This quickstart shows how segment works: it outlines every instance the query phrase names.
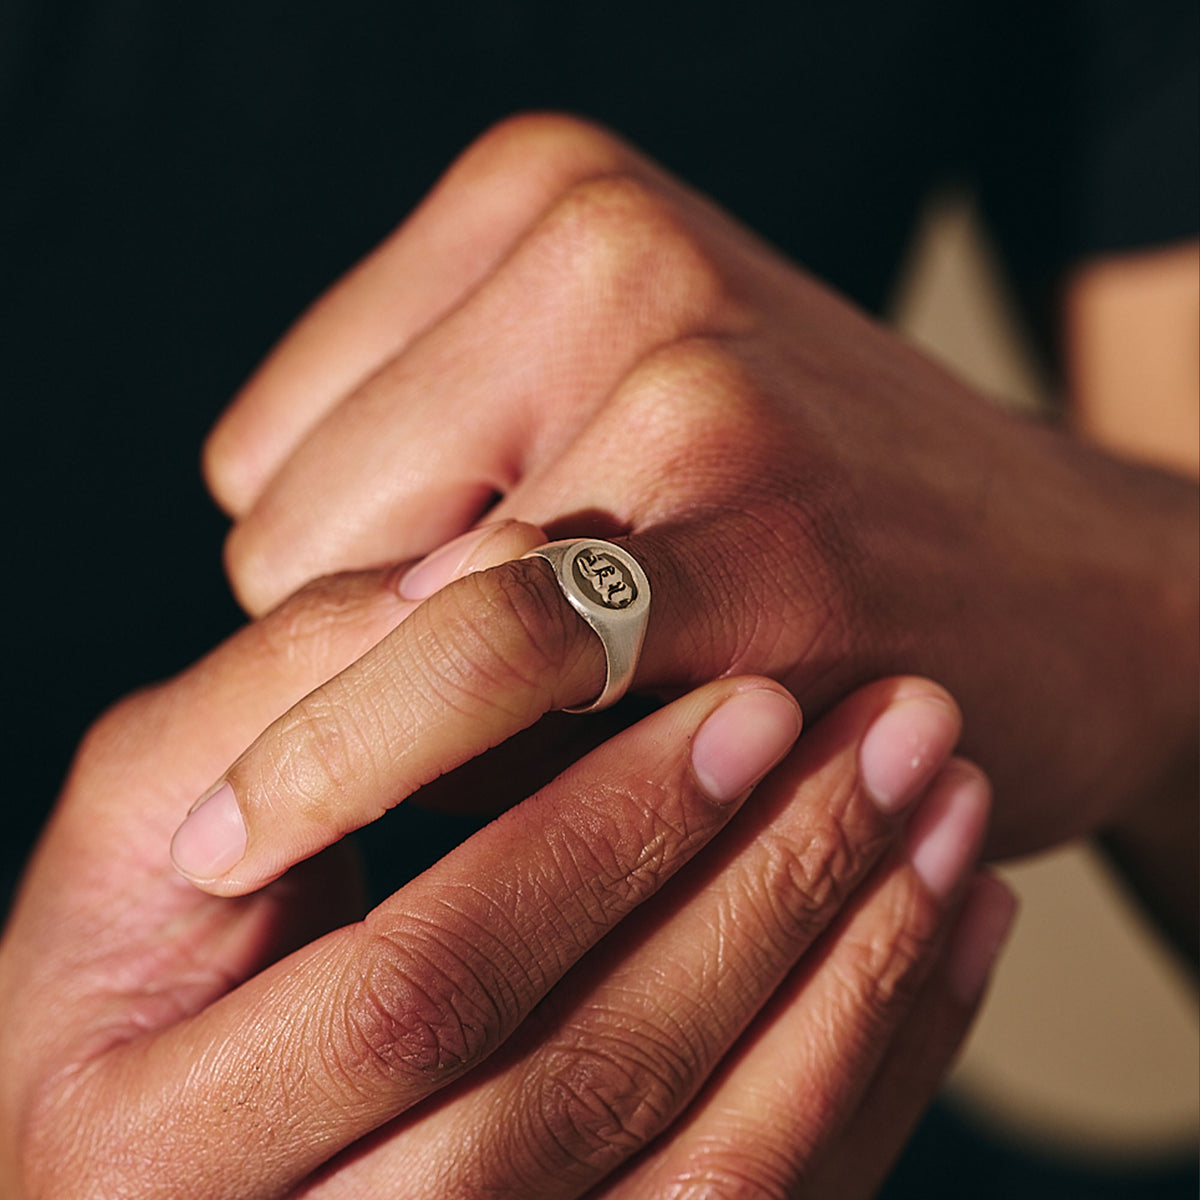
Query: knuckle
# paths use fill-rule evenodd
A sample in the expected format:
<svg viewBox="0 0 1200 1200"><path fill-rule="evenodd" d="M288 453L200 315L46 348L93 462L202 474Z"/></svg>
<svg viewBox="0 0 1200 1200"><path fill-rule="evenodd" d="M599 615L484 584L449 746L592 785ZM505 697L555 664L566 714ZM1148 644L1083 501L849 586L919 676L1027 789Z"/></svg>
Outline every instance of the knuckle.
<svg viewBox="0 0 1200 1200"><path fill-rule="evenodd" d="M688 521L704 525L704 540L721 539L723 553L711 558L736 565L740 587L760 577L768 593L747 611L776 609L795 589L778 587L781 567L803 584L805 575L791 564L813 558L814 535L795 460L787 448L793 436L780 417L778 400L764 384L735 339L707 333L677 337L642 358L613 395L601 433L615 452L635 436L640 450L656 464L655 481L640 500L651 519L678 520L679 493L660 481L687 478ZM761 569L745 571L745 564Z"/></svg>
<svg viewBox="0 0 1200 1200"><path fill-rule="evenodd" d="M925 906L912 890L906 890L889 901L888 913L863 937L849 932L842 938L837 949L838 972L848 1011L857 1019L877 1024L893 1024L896 1012L914 1000L922 974L921 967L933 954L936 944L935 929L923 921Z"/></svg>
<svg viewBox="0 0 1200 1200"><path fill-rule="evenodd" d="M627 438L629 423L654 451L662 470L686 469L690 481L695 477L692 493L713 504L727 498L743 506L758 474L772 456L778 457L779 438L770 428L768 399L725 338L701 334L677 337L646 356L628 376L614 397L614 415ZM737 458L731 462L730 445L737 445Z"/></svg>
<svg viewBox="0 0 1200 1200"><path fill-rule="evenodd" d="M226 575L238 601L245 607L249 606L260 586L260 582L269 572L254 523L246 520L237 520L226 536L222 550L223 563Z"/></svg>
<svg viewBox="0 0 1200 1200"><path fill-rule="evenodd" d="M802 847L777 841L767 848L767 867L763 874L760 893L768 922L778 938L787 943L812 937L824 924L829 914L837 908L846 893L858 855L839 823L834 822L814 832Z"/></svg>
<svg viewBox="0 0 1200 1200"><path fill-rule="evenodd" d="M375 1095L381 1088L425 1094L457 1077L488 1055L506 1035L516 1018L483 957L460 938L443 938L442 932L414 921L386 935L374 933L329 1020L322 1042L328 1062L327 1071L353 1094Z"/></svg>
<svg viewBox="0 0 1200 1200"><path fill-rule="evenodd" d="M426 625L423 640L428 650L416 663L423 682L449 706L469 713L501 706L525 723L554 707L561 679L583 654L590 632L568 607L553 581L529 562L515 562L469 576L443 591L436 618Z"/></svg>
<svg viewBox="0 0 1200 1200"><path fill-rule="evenodd" d="M822 827L802 849L779 853L769 892L775 898L776 912L782 925L804 929L839 905L846 891L859 855L841 822L835 821Z"/></svg>
<svg viewBox="0 0 1200 1200"><path fill-rule="evenodd" d="M626 1029L584 1050L574 1047L556 1052L547 1063L534 1098L534 1119L541 1137L562 1161L594 1170L624 1159L651 1141L681 1108L692 1089L695 1072L686 1058L662 1041Z"/></svg>
<svg viewBox="0 0 1200 1200"><path fill-rule="evenodd" d="M236 599L243 609L254 618L282 615L283 620L299 619L296 614L307 605L334 606L334 594L339 581L349 576L327 575L313 581L320 568L306 562L307 547L302 544L303 539L286 533L277 512L256 509L235 522L226 537L222 552L224 569Z"/></svg>
<svg viewBox="0 0 1200 1200"><path fill-rule="evenodd" d="M663 1192L674 1200L787 1200L795 1185L796 1171L790 1154L781 1150L773 1151L769 1146L753 1144L748 1140L736 1146L729 1142L701 1145L691 1157L686 1174L675 1177Z"/></svg>
<svg viewBox="0 0 1200 1200"><path fill-rule="evenodd" d="M535 171L546 179L547 185L559 191L584 176L616 170L629 159L630 153L622 141L598 125L566 114L533 111L515 114L495 124L479 137L466 154L490 169L509 165L522 171Z"/></svg>
<svg viewBox="0 0 1200 1200"><path fill-rule="evenodd" d="M343 810L345 797L363 795L363 783L385 777L379 751L387 746L386 733L379 726L384 719L376 708L343 702L338 689L332 684L310 695L285 714L272 729L270 736L278 752L268 756L272 785L261 790L261 795L284 797L292 819L302 813L325 828L339 828L338 819ZM236 767L230 777L241 773Z"/></svg>
<svg viewBox="0 0 1200 1200"><path fill-rule="evenodd" d="M860 809L853 780L845 779L824 798L816 824L806 822L801 838L793 832L765 835L763 847L764 863L756 878L757 906L773 936L784 946L808 942L826 926L831 914L841 908L868 863L880 853L890 837L884 825L858 821L852 814Z"/></svg>
<svg viewBox="0 0 1200 1200"><path fill-rule="evenodd" d="M570 895L583 910L583 919L596 927L609 927L614 913L629 911L658 890L690 850L705 841L711 828L681 812L675 819L669 815L669 790L657 784L635 789L600 783L571 796L577 820L547 830L547 846L555 875L549 887L558 895ZM655 796L663 801L661 809L655 807Z"/></svg>
<svg viewBox="0 0 1200 1200"><path fill-rule="evenodd" d="M632 313L651 313L650 320L666 334L711 321L731 295L725 276L680 207L653 184L632 173L620 170L583 179L567 188L547 214L538 231L538 244L555 269L594 304L596 295L617 295Z"/></svg>
<svg viewBox="0 0 1200 1200"><path fill-rule="evenodd" d="M710 333L678 337L645 356L614 394L601 434L605 448L620 453L632 435L657 466L653 482L638 499L645 522L671 524L679 519L679 493L660 481L687 478L687 517L711 552L701 556L674 557L683 576L702 571L689 587L739 597L738 604L706 613L702 622L690 611L680 628L700 630L697 661L705 662L714 646L729 648L729 656L713 664L715 671L791 672L804 663L806 683L820 685L819 662L836 675L848 661L862 662L878 653L865 643L866 633L882 624L867 613L868 598L878 594L863 574L870 558L862 530L870 527L858 508L861 487L832 463L813 463L789 416L790 404L747 354L739 337Z"/></svg>
<svg viewBox="0 0 1200 1200"><path fill-rule="evenodd" d="M200 463L202 478L208 491L215 501L229 515L240 515L245 511L247 490L238 478L237 468L240 464L223 423L219 423L203 441Z"/></svg>

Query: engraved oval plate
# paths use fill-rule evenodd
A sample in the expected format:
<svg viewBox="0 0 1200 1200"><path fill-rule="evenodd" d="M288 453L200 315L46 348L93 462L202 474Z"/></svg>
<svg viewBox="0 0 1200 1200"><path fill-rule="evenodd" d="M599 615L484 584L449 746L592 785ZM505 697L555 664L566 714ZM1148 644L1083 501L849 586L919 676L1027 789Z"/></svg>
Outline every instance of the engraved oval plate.
<svg viewBox="0 0 1200 1200"><path fill-rule="evenodd" d="M606 547L588 545L576 552L572 565L572 577L582 595L600 607L612 610L625 609L637 599L638 589L632 573L626 565Z"/></svg>

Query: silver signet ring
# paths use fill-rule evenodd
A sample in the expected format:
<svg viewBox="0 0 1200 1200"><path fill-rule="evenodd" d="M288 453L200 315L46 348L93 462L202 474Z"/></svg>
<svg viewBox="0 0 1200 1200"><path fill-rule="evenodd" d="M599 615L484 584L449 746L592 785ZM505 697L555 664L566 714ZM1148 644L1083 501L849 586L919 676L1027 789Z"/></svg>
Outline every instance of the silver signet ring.
<svg viewBox="0 0 1200 1200"><path fill-rule="evenodd" d="M592 703L563 710L574 713L596 712L612 706L626 693L633 679L648 624L651 594L647 576L635 558L619 546L598 539L571 539L552 542L529 551L523 558L540 557L549 562L565 598L600 638L605 651L606 673L603 689Z"/></svg>

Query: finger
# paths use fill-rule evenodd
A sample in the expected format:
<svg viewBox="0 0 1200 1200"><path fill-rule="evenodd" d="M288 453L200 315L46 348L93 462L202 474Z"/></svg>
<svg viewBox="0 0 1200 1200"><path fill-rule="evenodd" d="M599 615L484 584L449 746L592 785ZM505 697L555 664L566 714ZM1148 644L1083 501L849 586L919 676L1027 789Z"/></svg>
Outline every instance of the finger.
<svg viewBox="0 0 1200 1200"><path fill-rule="evenodd" d="M1006 940L1016 912L1016 898L1007 885L994 876L980 874L973 880L962 911L948 941L948 946L918 998L912 1013L898 1032L866 1096L844 1133L811 1175L802 1194L806 1200L866 1200L877 1195L882 1183L948 1074L983 1000L991 970Z"/></svg>
<svg viewBox="0 0 1200 1200"><path fill-rule="evenodd" d="M260 611L315 575L422 553L461 530L529 471L556 458L628 372L652 350L698 330L716 334L743 322L739 306L727 302L726 290L688 210L639 173L590 178L565 189L536 221L495 273L440 323L338 403L289 455L230 535L225 558L238 596L251 611Z"/></svg>
<svg viewBox="0 0 1200 1200"><path fill-rule="evenodd" d="M914 1001L938 957L962 889L982 844L989 803L987 783L978 771L956 762L936 780L915 818L902 849L884 861L866 886L787 980L683 1120L617 1184L602 1193L610 1200L642 1200L739 1187L763 1198L805 1196L810 1175L849 1126L884 1057L909 1018ZM915 1114L911 1098L897 1110L903 1125Z"/></svg>
<svg viewBox="0 0 1200 1200"><path fill-rule="evenodd" d="M172 858L181 873L214 894L234 895L253 890L351 830L368 823L420 787L530 725L544 713L573 703L559 697L599 690L603 667L600 642L567 606L553 579L533 561L520 561L461 579L428 599L371 651L276 719L197 802L172 841Z"/></svg>
<svg viewBox="0 0 1200 1200"><path fill-rule="evenodd" d="M339 576L314 583L259 621L249 625L173 680L123 700L93 726L80 748L50 828L28 870L23 892L36 893L47 912L64 914L60 936L77 936L82 952L104 945L130 944L196 907L198 892L180 888L163 852L200 788L277 716L372 647L419 605L398 591L405 569ZM477 531L464 545L448 548L432 569L443 577L463 574L524 552L545 539L537 528L512 522ZM143 879L143 897L156 896L155 904L114 913L107 901L114 879ZM58 862L97 863L97 869L62 878ZM64 918L80 911L94 911L95 922ZM152 910L161 921L146 920Z"/></svg>
<svg viewBox="0 0 1200 1200"><path fill-rule="evenodd" d="M923 680L892 680L865 688L810 730L717 843L623 926L620 935L590 955L489 1063L486 1078L468 1077L423 1120L397 1122L326 1172L330 1196L392 1193L401 1185L412 1200L462 1194L561 1199L579 1193L661 1132L685 1104L900 831L903 817L949 754L958 729L957 715L945 694ZM467 1133L492 1129L494 1112L506 1113L503 1137Z"/></svg>
<svg viewBox="0 0 1200 1200"><path fill-rule="evenodd" d="M213 762L224 765L272 721L307 694L361 658L418 608L421 597L404 594L405 580L421 566L420 578L433 583L459 578L513 559L546 540L543 531L524 522L502 521L478 528L427 563L326 578L312 583L264 617L248 626L168 684L172 702L165 709L170 722L164 729L160 715L142 730L147 744L161 748L148 759L155 770L166 755L171 762L170 785L191 804L198 771L211 781ZM111 721L103 721L84 749L108 747L110 725L120 725L117 749L128 751L129 722L121 705ZM134 709L156 707L159 691L125 702Z"/></svg>
<svg viewBox="0 0 1200 1200"><path fill-rule="evenodd" d="M453 309L485 279L551 201L578 180L620 169L633 156L617 139L586 123L550 115L516 118L493 129L459 159L401 228L327 293L297 323L245 387L211 433L205 449L205 471L214 497L231 514L244 515L294 448L326 412Z"/></svg>
<svg viewBox="0 0 1200 1200"><path fill-rule="evenodd" d="M599 695L604 677L604 652L599 638L567 602L547 562L536 559L512 562L459 580L433 595L371 651L273 722L203 797L173 840L172 855L180 873L214 894L237 895L260 887L295 863L370 822L418 789L535 723L544 713L583 704ZM720 554L742 530L706 526L705 558L695 558L698 532L673 540L667 530L629 539L630 548L645 566L654 590L650 623L635 682L661 688L684 687L738 669L723 608L706 603L712 575L721 571Z"/></svg>
<svg viewBox="0 0 1200 1200"><path fill-rule="evenodd" d="M131 1143L179 1163L211 1163L212 1156L184 1149L208 1145L222 1146L222 1170L193 1178L177 1175L170 1180L172 1196L278 1196L338 1150L468 1071L500 1045L570 966L659 887L721 828L755 782L787 751L799 729L798 708L783 690L766 680L721 681L683 699L615 738L532 799L497 820L369 915L365 923L336 932L256 978L190 1022L120 1054L120 1065L95 1083L101 1104L110 1085L142 1098L135 1111L122 1110Z"/></svg>

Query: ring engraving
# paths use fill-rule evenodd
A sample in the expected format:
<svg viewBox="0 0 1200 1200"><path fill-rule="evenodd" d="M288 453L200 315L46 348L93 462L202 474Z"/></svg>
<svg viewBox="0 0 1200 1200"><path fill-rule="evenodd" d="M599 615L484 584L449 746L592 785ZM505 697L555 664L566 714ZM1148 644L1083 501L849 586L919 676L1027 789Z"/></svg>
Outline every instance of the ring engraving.
<svg viewBox="0 0 1200 1200"><path fill-rule="evenodd" d="M600 606L615 610L625 609L636 600L638 593L636 584L631 574L623 563L597 546L589 546L577 552L573 562L573 573L575 581L585 596Z"/></svg>

